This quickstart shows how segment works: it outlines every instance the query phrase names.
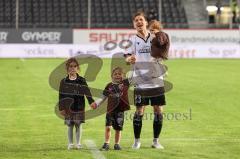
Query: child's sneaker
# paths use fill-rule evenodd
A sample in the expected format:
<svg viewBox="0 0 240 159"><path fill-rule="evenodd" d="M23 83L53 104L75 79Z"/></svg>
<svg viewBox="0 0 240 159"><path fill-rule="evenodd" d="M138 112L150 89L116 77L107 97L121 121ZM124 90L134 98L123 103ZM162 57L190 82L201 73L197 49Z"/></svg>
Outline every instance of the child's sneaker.
<svg viewBox="0 0 240 159"><path fill-rule="evenodd" d="M109 149L109 144L108 143L104 143L101 149L99 150L104 151L108 151Z"/></svg>
<svg viewBox="0 0 240 159"><path fill-rule="evenodd" d="M74 144L68 144L68 150L70 150L74 148Z"/></svg>
<svg viewBox="0 0 240 159"><path fill-rule="evenodd" d="M115 144L114 146L114 150L121 150L121 148L119 144Z"/></svg>

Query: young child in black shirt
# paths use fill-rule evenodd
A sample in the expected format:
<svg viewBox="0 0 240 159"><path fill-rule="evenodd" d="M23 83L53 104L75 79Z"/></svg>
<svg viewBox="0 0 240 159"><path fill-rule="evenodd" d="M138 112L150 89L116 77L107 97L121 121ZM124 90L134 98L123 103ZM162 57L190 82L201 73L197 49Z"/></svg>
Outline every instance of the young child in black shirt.
<svg viewBox="0 0 240 159"><path fill-rule="evenodd" d="M66 63L67 77L61 80L60 84L59 93L59 108L60 112L65 118L65 123L68 127L68 148L69 150L73 148L74 148L73 141L73 131L74 125L76 128L76 148L78 149L82 148L80 141L82 132L81 127L81 123L85 123L85 101L84 96L86 96L89 104L92 104L94 101L91 94L90 89L89 89L87 84L85 78L82 77L78 75L79 68L79 64L77 60L75 58L71 58L66 61Z"/></svg>

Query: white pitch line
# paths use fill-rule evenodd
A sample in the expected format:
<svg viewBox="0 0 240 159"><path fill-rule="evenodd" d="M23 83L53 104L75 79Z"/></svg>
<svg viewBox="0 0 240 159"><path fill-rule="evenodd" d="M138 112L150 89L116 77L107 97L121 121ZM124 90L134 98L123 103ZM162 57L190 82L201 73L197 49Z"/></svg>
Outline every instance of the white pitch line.
<svg viewBox="0 0 240 159"><path fill-rule="evenodd" d="M25 62L25 58L20 58L20 61Z"/></svg>
<svg viewBox="0 0 240 159"><path fill-rule="evenodd" d="M90 150L94 158L95 159L106 159L104 155L100 152L95 143L93 140L85 140L85 143L86 145Z"/></svg>

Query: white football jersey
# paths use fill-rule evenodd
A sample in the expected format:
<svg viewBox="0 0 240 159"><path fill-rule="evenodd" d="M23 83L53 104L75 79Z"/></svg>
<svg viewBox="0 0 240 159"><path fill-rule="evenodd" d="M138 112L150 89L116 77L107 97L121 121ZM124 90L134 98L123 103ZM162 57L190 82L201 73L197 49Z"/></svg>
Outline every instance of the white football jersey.
<svg viewBox="0 0 240 159"><path fill-rule="evenodd" d="M143 88L149 88L162 87L164 86L163 79L163 74L162 69L158 69L160 68L160 63L151 56L151 45L152 37L150 33L148 33L146 40L137 35L132 36L129 40L131 41L132 45L126 49L125 54L130 55L134 54L136 58L136 62L133 66L133 73L132 73L130 78L132 78L132 83L136 85L136 87Z"/></svg>
<svg viewBox="0 0 240 159"><path fill-rule="evenodd" d="M128 48L126 50L126 54L135 54L136 56L136 61L141 62L147 62L151 60L152 58L150 54L151 50L151 42L152 38L150 33L149 32L146 40L145 40L139 36L137 35L132 36L129 40L131 41L132 45Z"/></svg>

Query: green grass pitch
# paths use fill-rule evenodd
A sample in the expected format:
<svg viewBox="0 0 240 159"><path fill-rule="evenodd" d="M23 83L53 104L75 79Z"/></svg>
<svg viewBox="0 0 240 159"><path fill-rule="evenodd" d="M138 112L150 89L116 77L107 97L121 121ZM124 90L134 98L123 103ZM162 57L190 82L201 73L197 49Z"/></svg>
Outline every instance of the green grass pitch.
<svg viewBox="0 0 240 159"><path fill-rule="evenodd" d="M120 159L124 158L135 159L159 159L189 158L193 159L204 158L227 158L235 159L239 158L240 152L240 102L239 98L240 92L240 60L208 59L200 59L188 60L180 59L178 60L170 60L166 62L169 69L167 80L173 83L173 89L166 94L167 100L167 105L164 110L166 115L170 118L164 118L164 124L161 136L161 142L165 148L164 150L158 150L150 148L152 139L152 120L148 119L143 120L143 127L141 137L142 146L140 150L132 150L131 146L133 142L133 132L131 119L126 119L121 141L122 151L116 151L112 150L101 153L108 159ZM104 141L104 132L105 114L86 121L83 127L83 132L82 141L84 149L67 151L67 144L66 127L63 123L54 113L54 107L58 98L58 92L52 89L48 83L48 79L51 72L60 64L65 60L61 59L0 59L0 88L1 92L0 99L0 159L72 159L76 158L89 159L94 158L91 150L86 147L85 140L93 140L99 149ZM104 89L106 82L110 81L109 69L110 61L105 59L103 68L97 78L100 79L88 84L92 87ZM171 115L185 114L185 118L172 118ZM145 113L152 113L152 108L148 106ZM113 144L114 131L112 131L111 148ZM134 105L128 113L134 112ZM84 73L85 65L81 71Z"/></svg>

